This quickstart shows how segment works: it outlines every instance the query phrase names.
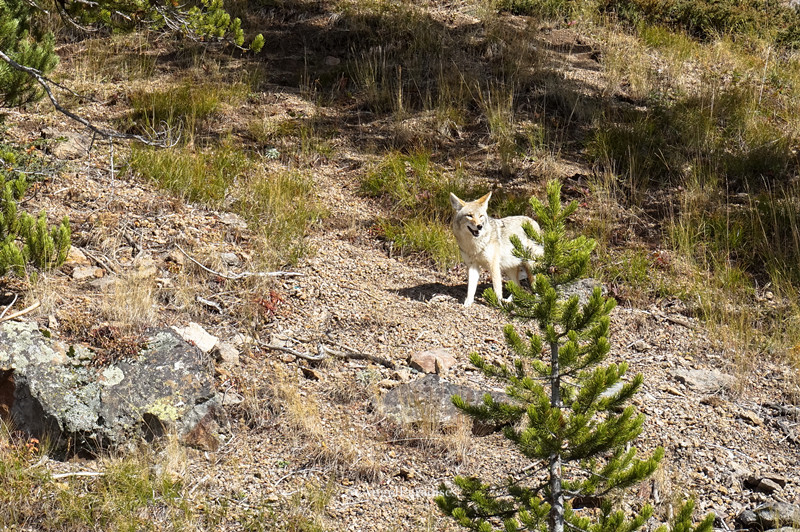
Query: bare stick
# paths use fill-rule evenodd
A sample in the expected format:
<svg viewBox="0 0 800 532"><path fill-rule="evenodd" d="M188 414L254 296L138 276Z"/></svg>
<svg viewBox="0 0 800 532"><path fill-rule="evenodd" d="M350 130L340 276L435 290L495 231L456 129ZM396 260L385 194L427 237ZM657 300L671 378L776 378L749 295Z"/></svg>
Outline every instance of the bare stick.
<svg viewBox="0 0 800 532"><path fill-rule="evenodd" d="M225 314L221 306L215 302L202 297L198 295L195 296L196 301L206 306L214 309L220 314Z"/></svg>
<svg viewBox="0 0 800 532"><path fill-rule="evenodd" d="M103 268L107 271L111 273L117 273L117 270L87 250L88 249L83 248L82 250L85 255L94 262L98 265Z"/></svg>
<svg viewBox="0 0 800 532"><path fill-rule="evenodd" d="M18 298L18 294L14 294L14 296L12 302L4 309L2 313L0 313L0 321L3 321L3 318L9 309L14 305Z"/></svg>
<svg viewBox="0 0 800 532"><path fill-rule="evenodd" d="M314 362L323 360L325 357L325 353L321 349L317 355L311 355L307 353L301 352L294 349L280 346L277 346L269 344L261 343L263 347L288 353L300 358L310 361L314 361Z"/></svg>
<svg viewBox="0 0 800 532"><path fill-rule="evenodd" d="M4 318L0 319L0 322L8 321L21 316L30 312L34 310L40 306L40 302L36 301L35 303L28 307L20 311L11 314Z"/></svg>
<svg viewBox="0 0 800 532"><path fill-rule="evenodd" d="M253 276L262 277L303 277L305 274L298 272L277 271L273 272L243 272L231 275L221 273L207 267L189 255L181 246L176 244L176 247L192 262L207 272L218 276L228 280L239 280Z"/></svg>
<svg viewBox="0 0 800 532"><path fill-rule="evenodd" d="M391 369L395 369L395 363L389 360L372 354L359 352L345 348L350 352L346 353L339 352L320 344L320 351L329 353L340 358L364 360L368 360L388 368Z"/></svg>
<svg viewBox="0 0 800 532"><path fill-rule="evenodd" d="M157 136L164 137L160 140L155 140L139 135L122 133L113 130L103 129L95 125L84 118L68 110L61 105L55 97L49 84L58 85L43 75L39 70L19 64L8 56L7 54L0 50L0 58L14 69L25 73L31 76L42 86L51 102L58 111L81 124L93 132L104 137L125 139L138 141L150 146L167 147L171 147L177 144L178 138L170 144L168 138L167 131L160 132Z"/></svg>
<svg viewBox="0 0 800 532"><path fill-rule="evenodd" d="M57 479L72 477L92 477L103 476L106 474L103 472L81 471L77 472L65 473L60 474L52 475L52 479L56 480Z"/></svg>

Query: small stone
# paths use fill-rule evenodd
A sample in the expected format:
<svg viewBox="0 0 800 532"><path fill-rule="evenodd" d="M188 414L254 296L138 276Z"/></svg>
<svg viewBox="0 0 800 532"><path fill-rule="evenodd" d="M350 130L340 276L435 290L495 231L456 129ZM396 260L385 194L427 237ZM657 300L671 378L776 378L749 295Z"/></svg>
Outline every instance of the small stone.
<svg viewBox="0 0 800 532"><path fill-rule="evenodd" d="M644 352L650 349L651 346L646 342L645 341L640 339L636 341L631 344L631 347L635 350L639 352Z"/></svg>
<svg viewBox="0 0 800 532"><path fill-rule="evenodd" d="M736 382L736 378L730 375L722 373L718 370L703 370L677 369L672 372L673 377L679 382L700 393L707 394L712 394L732 388Z"/></svg>
<svg viewBox="0 0 800 532"><path fill-rule="evenodd" d="M173 250L166 256L165 261L174 263L180 266L184 265L186 260L185 256L181 251Z"/></svg>
<svg viewBox="0 0 800 532"><path fill-rule="evenodd" d="M392 372L391 379L402 382L408 382L410 379L410 372L404 369L400 369Z"/></svg>
<svg viewBox="0 0 800 532"><path fill-rule="evenodd" d="M153 258L148 256L145 256L138 259L134 262L134 266L136 269L136 277L143 279L154 277L158 274L158 269Z"/></svg>
<svg viewBox="0 0 800 532"><path fill-rule="evenodd" d="M378 386L379 388L388 390L393 388L401 384L399 381L390 379L384 379L378 382Z"/></svg>
<svg viewBox="0 0 800 532"><path fill-rule="evenodd" d="M753 424L757 426L762 426L764 423L763 419L753 412L748 410L742 410L736 415L740 418Z"/></svg>
<svg viewBox="0 0 800 532"><path fill-rule="evenodd" d="M230 343L239 348L245 346L252 345L256 343L252 337L239 333L237 333L230 341Z"/></svg>
<svg viewBox="0 0 800 532"><path fill-rule="evenodd" d="M107 275L89 282L89 286L99 290L103 291L107 290L111 288L116 284L117 280L116 276L112 275Z"/></svg>
<svg viewBox="0 0 800 532"><path fill-rule="evenodd" d="M216 345L218 341L217 337L210 334L200 325L191 321L187 327L172 327L173 330L186 341L195 345L204 353L209 353Z"/></svg>
<svg viewBox="0 0 800 532"><path fill-rule="evenodd" d="M78 266L73 269L72 274L72 279L79 281L103 277L104 272L101 268L89 266Z"/></svg>
<svg viewBox="0 0 800 532"><path fill-rule="evenodd" d="M218 393L217 396L219 403L223 406L234 406L242 403L244 399L241 395L232 390L228 390L223 393Z"/></svg>
<svg viewBox="0 0 800 532"><path fill-rule="evenodd" d="M333 56L326 56L324 60L325 64L328 66L335 66L339 65L342 61L338 58Z"/></svg>
<svg viewBox="0 0 800 532"><path fill-rule="evenodd" d="M183 438L183 443L188 446L196 448L205 451L216 452L220 445L217 423L211 414L206 414Z"/></svg>
<svg viewBox="0 0 800 532"><path fill-rule="evenodd" d="M288 336L280 333L270 335L270 337L268 345L273 347L282 348L288 347L290 340Z"/></svg>
<svg viewBox="0 0 800 532"><path fill-rule="evenodd" d="M304 366L300 368L302 373L304 377L308 379L317 381L321 380L320 373L316 370L312 368Z"/></svg>
<svg viewBox="0 0 800 532"><path fill-rule="evenodd" d="M228 342L219 342L214 351L217 362L227 366L232 367L239 365L240 359L239 351L235 346Z"/></svg>
<svg viewBox="0 0 800 532"><path fill-rule="evenodd" d="M234 213L229 212L225 212L219 216L220 221L225 225L232 226L236 228L245 229L247 228L247 222L240 216Z"/></svg>
<svg viewBox="0 0 800 532"><path fill-rule="evenodd" d="M83 266L90 266L91 262L81 250L75 246L71 246L66 259L64 265L72 267Z"/></svg>
<svg viewBox="0 0 800 532"><path fill-rule="evenodd" d="M770 494L780 490L781 486L777 483L767 478L762 478L759 482L757 488L760 491Z"/></svg>
<svg viewBox="0 0 800 532"><path fill-rule="evenodd" d="M441 375L445 374L457 361L450 351L443 348L439 348L420 353L416 353L411 356L408 361L411 367L425 373L435 373Z"/></svg>
<svg viewBox="0 0 800 532"><path fill-rule="evenodd" d="M239 257L234 253L223 253L219 256L224 265L235 267L241 265L241 261Z"/></svg>

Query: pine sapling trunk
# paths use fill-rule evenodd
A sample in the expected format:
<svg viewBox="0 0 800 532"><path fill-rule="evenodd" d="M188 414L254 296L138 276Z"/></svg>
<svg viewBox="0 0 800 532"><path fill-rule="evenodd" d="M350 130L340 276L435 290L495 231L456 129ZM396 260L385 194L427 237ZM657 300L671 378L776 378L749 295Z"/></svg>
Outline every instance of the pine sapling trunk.
<svg viewBox="0 0 800 532"><path fill-rule="evenodd" d="M549 458L550 487L551 491L550 528L551 532L564 532L564 496L562 486L562 473L561 454L560 449L551 454ZM551 397L550 401L553 408L561 409L560 383L558 358L559 346L557 341L550 343L551 355Z"/></svg>

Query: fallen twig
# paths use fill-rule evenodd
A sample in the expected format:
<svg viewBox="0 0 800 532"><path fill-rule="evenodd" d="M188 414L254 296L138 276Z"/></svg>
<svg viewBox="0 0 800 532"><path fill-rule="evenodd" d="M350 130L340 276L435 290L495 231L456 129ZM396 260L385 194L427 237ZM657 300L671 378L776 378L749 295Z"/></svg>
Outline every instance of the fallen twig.
<svg viewBox="0 0 800 532"><path fill-rule="evenodd" d="M369 354L356 351L346 346L330 342L349 352L343 352L335 350L321 343L317 344L317 354L313 355L290 348L259 342L263 347L288 353L303 359L314 362L318 362L324 359L328 354L339 358L362 360L367 360L384 366L390 369L396 369L394 362L376 355Z"/></svg>
<svg viewBox="0 0 800 532"><path fill-rule="evenodd" d="M87 257L98 265L102 268L111 273L118 273L116 269L109 264L102 260L91 252L84 248L82 250Z"/></svg>
<svg viewBox="0 0 800 532"><path fill-rule="evenodd" d="M54 475L53 474L51 478L55 480L58 479L72 477L92 477L103 476L106 474L103 472L81 471L77 471L79 472L63 473Z"/></svg>
<svg viewBox="0 0 800 532"><path fill-rule="evenodd" d="M697 326L685 319L680 317L670 316L665 316L665 319L670 322L693 330L697 328Z"/></svg>
<svg viewBox="0 0 800 532"><path fill-rule="evenodd" d="M18 298L18 294L14 294L14 296L12 302L4 309L2 313L0 313L0 321L3 321L3 318L9 309L14 305Z"/></svg>
<svg viewBox="0 0 800 532"><path fill-rule="evenodd" d="M341 358L351 359L366 360L382 365L390 369L395 369L395 365L394 362L376 355L354 351L348 349L349 352L345 353L339 352L320 344L320 350L322 351Z"/></svg>
<svg viewBox="0 0 800 532"><path fill-rule="evenodd" d="M239 280L253 276L262 277L301 277L306 275L300 272L288 272L284 271L266 272L243 272L231 275L218 272L207 267L189 255L181 246L176 244L176 247L192 262L207 272L218 276L228 280Z"/></svg>
<svg viewBox="0 0 800 532"><path fill-rule="evenodd" d="M311 355L307 353L296 350L291 348L262 343L263 347L288 353L300 358L310 361L315 362L323 360L325 357L325 353L320 350L317 355Z"/></svg>
<svg viewBox="0 0 800 532"><path fill-rule="evenodd" d="M24 309L17 312L11 314L1 319L0 318L0 322L8 321L21 316L30 312L34 310L40 306L40 302L37 301L30 306Z"/></svg>
<svg viewBox="0 0 800 532"><path fill-rule="evenodd" d="M220 314L225 314L221 306L215 302L204 298L198 295L195 296L196 301L202 304L215 310Z"/></svg>

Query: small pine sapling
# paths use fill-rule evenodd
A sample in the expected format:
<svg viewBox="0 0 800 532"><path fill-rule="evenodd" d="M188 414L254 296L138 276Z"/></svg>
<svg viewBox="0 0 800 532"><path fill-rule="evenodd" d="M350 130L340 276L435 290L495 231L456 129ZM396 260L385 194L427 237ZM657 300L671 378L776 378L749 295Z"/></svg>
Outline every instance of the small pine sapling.
<svg viewBox="0 0 800 532"><path fill-rule="evenodd" d="M5 180L0 197L0 276L5 275L9 270L20 276L24 276L26 264L30 263L41 270L47 270L59 266L65 262L71 245L71 231L67 216L57 225L48 228L46 215L43 210L36 219L24 212L19 212L17 201L24 193L27 188L27 181L22 175Z"/></svg>
<svg viewBox="0 0 800 532"><path fill-rule="evenodd" d="M538 234L529 223L525 230L528 237L543 244L545 254L535 259L518 239L512 239L517 256L533 261L530 291L512 282L506 286L514 297L509 303L501 302L491 288L484 295L488 301L519 321L536 324L537 331L518 332L512 324L504 327L505 338L515 357L513 366L488 364L475 352L470 361L486 375L504 382L509 401L496 400L487 394L482 404L472 405L455 395L452 402L469 416L489 424L504 426L503 433L533 465L495 485L473 477L455 477L457 491L442 484L436 501L441 510L465 528L482 532L534 530L554 532L635 532L652 516L652 506L645 505L631 517L612 507L610 495L643 481L654 472L663 456L663 448L657 448L649 459L638 459L629 443L640 434L644 416L625 404L643 383L641 374L626 380L627 363L601 365L609 352L609 315L616 304L597 288L583 305L577 295L565 299L564 288L585 273L596 242L585 237L567 238L565 221L577 208L575 201L562 209L559 182L548 183L546 205L532 197L531 204L542 230ZM709 532L713 522L713 513L694 528L691 521L693 504L689 501L672 524L671 531ZM572 502L577 498L595 501L599 512L586 513L573 509Z"/></svg>

